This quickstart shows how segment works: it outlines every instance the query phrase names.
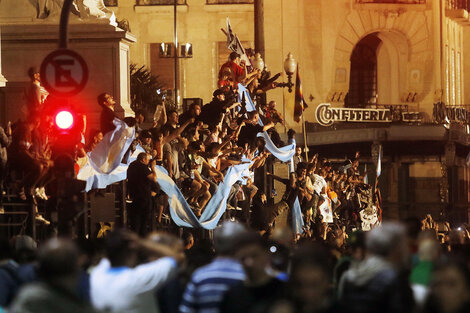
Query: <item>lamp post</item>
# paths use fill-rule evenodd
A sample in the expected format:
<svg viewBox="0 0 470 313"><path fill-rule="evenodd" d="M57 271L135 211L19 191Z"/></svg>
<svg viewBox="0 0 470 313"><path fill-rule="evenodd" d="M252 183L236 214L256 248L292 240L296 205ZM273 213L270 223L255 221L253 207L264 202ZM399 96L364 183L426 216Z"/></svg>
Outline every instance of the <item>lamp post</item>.
<svg viewBox="0 0 470 313"><path fill-rule="evenodd" d="M259 69L257 70L263 71L265 67L265 63L263 59L262 58L260 53L256 53L254 58L251 61L252 66L253 64L254 69Z"/></svg>
<svg viewBox="0 0 470 313"><path fill-rule="evenodd" d="M296 61L293 57L293 55L289 52L285 60L284 61L284 70L288 77L288 82L277 83L277 86L283 88L287 87L290 94L292 91L292 86L293 88L294 84L292 81L292 76L296 69Z"/></svg>

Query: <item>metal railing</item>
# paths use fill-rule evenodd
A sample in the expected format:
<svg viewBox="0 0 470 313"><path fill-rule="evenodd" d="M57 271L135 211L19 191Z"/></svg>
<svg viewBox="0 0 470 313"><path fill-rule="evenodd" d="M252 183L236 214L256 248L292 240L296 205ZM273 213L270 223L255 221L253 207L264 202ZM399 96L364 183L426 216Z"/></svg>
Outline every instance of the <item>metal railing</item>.
<svg viewBox="0 0 470 313"><path fill-rule="evenodd" d="M136 5L140 6L153 5L174 5L174 0L136 0ZM177 0L177 4L180 5L186 5L186 0Z"/></svg>
<svg viewBox="0 0 470 313"><path fill-rule="evenodd" d="M207 0L206 3L209 4L253 4L254 2L254 0Z"/></svg>
<svg viewBox="0 0 470 313"><path fill-rule="evenodd" d="M426 0L356 0L356 3L378 3L397 4L426 4Z"/></svg>
<svg viewBox="0 0 470 313"><path fill-rule="evenodd" d="M118 6L118 0L104 0L104 5L105 3L106 7L113 7Z"/></svg>
<svg viewBox="0 0 470 313"><path fill-rule="evenodd" d="M470 0L446 0L446 8L449 9L464 9L468 11L470 11Z"/></svg>

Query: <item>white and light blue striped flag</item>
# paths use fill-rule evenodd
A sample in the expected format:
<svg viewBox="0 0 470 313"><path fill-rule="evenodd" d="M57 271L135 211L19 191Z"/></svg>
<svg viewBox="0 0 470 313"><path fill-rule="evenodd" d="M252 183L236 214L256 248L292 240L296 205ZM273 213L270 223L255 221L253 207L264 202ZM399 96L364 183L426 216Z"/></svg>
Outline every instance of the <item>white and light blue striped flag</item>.
<svg viewBox="0 0 470 313"><path fill-rule="evenodd" d="M301 211L300 203L298 198L297 196L292 209L292 220L293 226L292 224L293 230L295 235L299 234L303 234L304 230L303 231L304 223Z"/></svg>
<svg viewBox="0 0 470 313"><path fill-rule="evenodd" d="M283 162L287 162L291 160L295 153L295 149L296 147L295 143L279 148L275 146L267 132L261 132L257 134L257 137L261 137L265 139L266 143L265 148L270 152L277 158ZM248 91L242 84L238 84L238 90L239 92L238 101L241 102L243 97L244 97L246 104L246 108L247 112L255 111L256 108L250 96ZM259 117L259 123L262 127L264 125Z"/></svg>
<svg viewBox="0 0 470 313"><path fill-rule="evenodd" d="M85 191L87 192L93 189L100 189L119 181L126 179L128 165L135 160L139 151L133 153L126 164L120 164L135 137L135 127L130 127L119 119L115 118L113 122L116 127L114 131L105 134L102 141L92 151L87 154L87 160L86 165L82 166L77 176L78 180L86 181Z"/></svg>

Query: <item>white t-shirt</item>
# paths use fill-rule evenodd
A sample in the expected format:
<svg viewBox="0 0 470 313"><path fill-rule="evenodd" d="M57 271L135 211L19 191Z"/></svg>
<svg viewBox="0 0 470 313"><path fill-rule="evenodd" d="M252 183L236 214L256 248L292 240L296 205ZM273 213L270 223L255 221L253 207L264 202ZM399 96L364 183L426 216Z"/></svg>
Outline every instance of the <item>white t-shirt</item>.
<svg viewBox="0 0 470 313"><path fill-rule="evenodd" d="M113 313L157 313L159 312L155 297L155 290L169 280L176 272L177 266L176 261L172 258L166 257L131 268L126 267L112 268L108 259L102 259L98 266L93 269L90 275L90 291L91 301L94 307L101 310L108 310Z"/></svg>
<svg viewBox="0 0 470 313"><path fill-rule="evenodd" d="M325 180L322 176L315 174L313 174L314 181L312 181L313 188L318 195L320 195L322 194L322 190L324 187L326 191L327 184Z"/></svg>

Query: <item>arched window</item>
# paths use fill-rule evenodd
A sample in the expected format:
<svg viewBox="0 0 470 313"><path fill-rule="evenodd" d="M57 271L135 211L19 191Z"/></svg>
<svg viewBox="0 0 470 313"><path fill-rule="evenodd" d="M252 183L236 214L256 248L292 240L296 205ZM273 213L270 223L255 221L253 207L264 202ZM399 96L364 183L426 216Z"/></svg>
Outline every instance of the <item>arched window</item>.
<svg viewBox="0 0 470 313"><path fill-rule="evenodd" d="M345 107L364 107L371 103L375 103L375 99L377 94L377 52L378 48L382 42L377 36L377 32L367 36L357 43L351 55L350 62L351 62L349 91L345 101Z"/></svg>

